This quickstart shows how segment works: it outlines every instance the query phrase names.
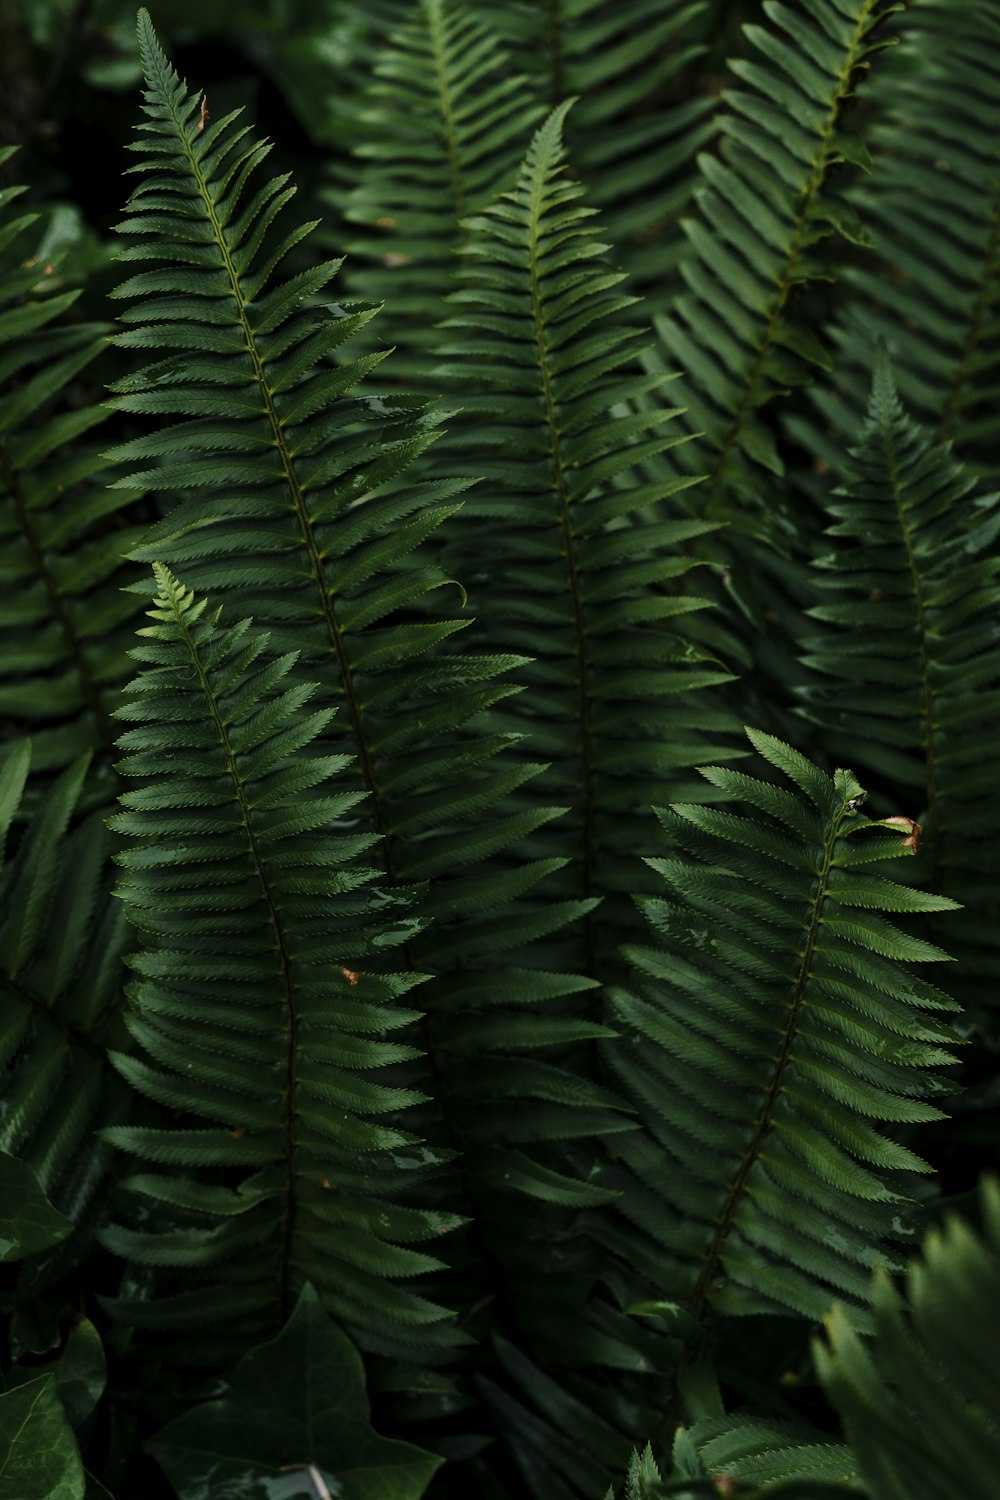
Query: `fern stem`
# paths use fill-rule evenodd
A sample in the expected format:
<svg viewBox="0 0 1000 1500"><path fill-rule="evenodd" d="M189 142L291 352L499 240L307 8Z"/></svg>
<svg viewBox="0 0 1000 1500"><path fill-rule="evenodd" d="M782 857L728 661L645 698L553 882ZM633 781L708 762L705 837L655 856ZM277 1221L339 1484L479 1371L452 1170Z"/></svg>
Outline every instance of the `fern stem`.
<svg viewBox="0 0 1000 1500"><path fill-rule="evenodd" d="M98 1029L107 1015L107 1011L98 1018L93 1027L85 1029L59 1013L19 984L13 976L0 971L0 987L15 998L33 1014L42 1016L64 1034L66 1039L98 1058L104 1065L108 1061L105 1049L93 1040L92 1031Z"/></svg>
<svg viewBox="0 0 1000 1500"><path fill-rule="evenodd" d="M85 700L93 716L102 752L110 754L114 747L115 731L102 700L79 638L65 607L56 582L49 569L45 553L38 540L31 522L30 511L5 445L0 440L0 472L14 503L19 522L38 575L44 586L53 616L57 622L68 652L78 675Z"/></svg>
<svg viewBox="0 0 1000 1500"><path fill-rule="evenodd" d="M294 1223L294 1203L296 1143L295 1134L296 1065L298 1049L298 1022L292 964L277 902L269 880L253 824L252 812L226 726L219 710L218 701L195 641L180 610L174 605L174 618L195 667L222 749L239 808L253 869L265 903L279 958L287 1017L287 1039L283 1130L286 1171L285 1201L281 1221L281 1249L278 1272L279 1282L278 1299L281 1323L286 1321L291 1309L289 1281Z"/></svg>
<svg viewBox="0 0 1000 1500"><path fill-rule="evenodd" d="M714 513L716 498L725 474L727 462L737 443L745 420L751 411L771 348L775 342L797 283L795 278L810 218L810 211L824 184L829 168L834 136L842 109L850 93L851 82L862 44L870 29L868 19L881 0L866 0L839 75L837 87L820 136L819 144L801 200L792 237L765 330L744 384L741 396L720 446L716 463L701 491L701 515L708 517Z"/></svg>
<svg viewBox="0 0 1000 1500"><path fill-rule="evenodd" d="M562 53L559 8L559 0L545 0L546 18L546 37L551 87L551 101L554 107L564 101L565 95L565 82Z"/></svg>
<svg viewBox="0 0 1000 1500"><path fill-rule="evenodd" d="M461 163L455 136L455 127L449 86L449 77L446 55L441 0L425 0L425 8L428 19L428 28L433 50L437 90L444 133L452 195L456 221L461 221L466 212L466 202Z"/></svg>
<svg viewBox="0 0 1000 1500"><path fill-rule="evenodd" d="M571 500L561 453L561 438L551 375L544 309L538 273L538 231L541 220L543 183L540 172L533 181L529 260L532 313L554 482L567 569L577 660L580 734L582 865L582 893L585 900L592 895L594 883L593 821L594 807L590 698L586 673L587 647L579 572L574 551L574 538L571 521ZM584 917L584 936L589 974L594 975L596 967L596 949L590 912Z"/></svg>

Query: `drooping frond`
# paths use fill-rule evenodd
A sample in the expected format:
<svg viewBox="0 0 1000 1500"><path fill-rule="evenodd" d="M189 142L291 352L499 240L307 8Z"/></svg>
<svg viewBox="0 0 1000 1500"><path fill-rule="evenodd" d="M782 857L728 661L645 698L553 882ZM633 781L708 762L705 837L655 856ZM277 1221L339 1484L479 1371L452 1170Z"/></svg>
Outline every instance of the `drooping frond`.
<svg viewBox="0 0 1000 1500"><path fill-rule="evenodd" d="M1000 1418L997 1411L995 1353L1000 1333L1000 1195L995 1178L981 1184L982 1232L955 1216L929 1233L899 1289L884 1271L876 1274L872 1291L873 1340L862 1340L839 1306L826 1319L826 1338L815 1345L816 1364L825 1389L843 1418L870 1500L966 1500L969 1495L990 1492L1000 1471Z"/></svg>
<svg viewBox="0 0 1000 1500"><path fill-rule="evenodd" d="M126 1024L139 1050L114 1062L131 1087L173 1113L162 1126L126 1125L107 1134L143 1166L130 1180L134 1222L108 1228L104 1242L130 1261L162 1271L161 1296L115 1304L131 1323L162 1331L195 1329L208 1349L237 1348L283 1321L306 1279L366 1344L448 1346L447 1310L409 1287L409 1279L440 1267L436 1257L408 1247L457 1227L454 1215L399 1204L407 1184L443 1160L405 1128L405 1114L421 1096L397 1085L390 1070L415 1052L391 1036L415 1017L400 1001L421 976L384 970L384 955L402 942L413 925L406 898L381 889L371 859L375 835L356 830L360 798L345 755L324 753L318 741L332 710L309 707L313 690L290 677L295 655L267 656L268 638L245 620L226 627L158 564L156 601L133 654L143 667L115 716L136 725L120 737L122 776L142 779L111 825L131 843L117 858L125 871L117 892L140 935Z"/></svg>
<svg viewBox="0 0 1000 1500"><path fill-rule="evenodd" d="M48 1198L78 1231L54 1250L29 1259L22 1268L15 1300L22 1303L65 1271L93 1241L93 1208L112 1156L97 1134L103 1127L125 1118L127 1097L107 1061L106 1048L121 1037L119 1014L122 960L128 927L109 895L107 831L98 812L70 826L81 796L90 756L80 757L37 797L35 814L15 833L11 826L24 800L31 760L31 743L22 740L6 747L0 755L0 1046L3 1069L3 1106L0 1112L0 1150L23 1160Z"/></svg>
<svg viewBox="0 0 1000 1500"><path fill-rule="evenodd" d="M636 1233L618 1238L653 1295L678 1303L683 1321L717 1315L790 1311L809 1319L821 1317L839 1295L862 1326L869 1268L892 1261L891 1243L906 1232L907 1179L928 1168L892 1134L902 1124L942 1118L928 1099L949 1089L928 1070L949 1062L953 1032L936 1014L958 1009L953 1001L908 966L945 959L940 949L909 935L883 914L945 911L955 903L872 874L872 865L910 853L901 833L889 836L857 810L866 795L851 772L837 771L832 779L772 736L748 730L754 748L793 784L794 791L723 768L709 767L702 773L742 809L737 813L679 803L660 815L677 852L651 862L664 881L665 895L642 901L656 943L625 947L637 986L612 989L608 1016L622 1036L603 1048L624 1092L642 1113L647 1131L621 1139L622 1177L605 1179L624 1191L617 1208Z"/></svg>
<svg viewBox="0 0 1000 1500"><path fill-rule="evenodd" d="M802 712L827 731L831 748L846 755L849 746L860 762L910 794L923 829L921 868L932 888L960 899L966 908L947 924L949 946L958 960L955 991L975 1014L994 1013L1000 966L995 910L1000 896L1000 808L995 773L1000 744L996 710L1000 699L1000 649L995 638L995 618L1000 599L1000 563L995 542L1000 531L1000 495L977 495L975 477L906 417L895 390L888 360L883 353L876 368L866 422L846 482L830 501L832 551L817 560L816 585L824 602L808 611L825 629L803 641L803 662L819 679L803 693Z"/></svg>
<svg viewBox="0 0 1000 1500"><path fill-rule="evenodd" d="M711 528L707 523L672 519L664 503L687 484L662 466L662 455L684 439L662 397L670 376L634 378L643 334L625 316L637 301L620 290L624 275L608 264L579 185L567 176L562 134L567 105L557 108L535 137L514 187L471 223L462 282L445 325L442 374L462 396L464 415L449 440L458 459L484 475L456 524L456 553L492 639L533 659L524 674L528 687L511 709L552 767L537 784L542 794L572 807L571 816L550 829L553 846L570 859L576 895L630 892L651 803L704 754L700 730L717 731L723 721L696 691L729 679L684 618L705 608L705 600L680 589L694 559L684 545ZM639 390L651 398L648 410L628 410L628 398ZM616 908L594 919L616 920Z"/></svg>
<svg viewBox="0 0 1000 1500"><path fill-rule="evenodd" d="M871 131L876 170L852 197L876 238L877 254L844 271L850 294L844 314L830 332L836 355L836 379L817 383L814 400L826 423L850 438L863 414L864 388L875 342L884 338L892 352L901 393L910 411L941 440L954 440L958 455L978 471L995 475L1000 469L995 446L995 397L1000 385L1000 105L995 84L1000 65L1000 17L989 0L971 0L957 8L943 0L917 0L908 8L902 46L886 79L885 115Z"/></svg>
<svg viewBox="0 0 1000 1500"><path fill-rule="evenodd" d="M345 217L362 231L348 242L347 280L352 291L369 300L389 303L395 352L389 372L394 383L436 396L430 354L436 343L435 325L443 315L442 298L454 283L462 221L512 182L531 128L541 111L525 78L515 74L496 36L459 0L409 0L397 6L399 26L377 64L368 104L358 121L359 178L345 206Z"/></svg>
<svg viewBox="0 0 1000 1500"><path fill-rule="evenodd" d="M700 444L679 452L679 461L709 472L692 501L697 513L721 516L744 513L747 496L758 496L766 474L782 475L784 465L763 409L778 396L809 381L817 369L829 368L829 355L796 306L805 287L832 277L835 257L828 243L835 234L861 245L870 239L846 198L841 181L845 165L868 166L867 153L844 119L859 79L886 40L882 22L896 7L887 0L815 0L795 6L764 0L768 26L748 25L743 29L751 52L729 65L741 85L722 95L728 109L719 122L724 137L719 154L702 156L696 215L684 223L688 246L680 270L687 287L657 324L667 367L686 371L687 430L706 435Z"/></svg>
<svg viewBox="0 0 1000 1500"><path fill-rule="evenodd" d="M567 145L572 168L584 178L591 199L614 226L617 258L653 307L665 306L680 242L678 219L690 203L697 153L711 138L714 100L708 92L677 97L678 79L704 52L702 37L706 0L528 0L508 0L501 6L480 8L511 45L519 65L532 75L550 107L578 97L579 102L567 124Z"/></svg>
<svg viewBox="0 0 1000 1500"><path fill-rule="evenodd" d="M65 317L80 294L57 261L41 263L29 254L37 213L21 213L13 207L24 188L0 189L0 545L3 551L3 598L0 604L0 715L32 734L34 771L61 770L89 748L109 749L113 737L108 713L116 690L126 673L127 620L135 613L134 601L119 591L126 578L121 562L136 533L121 524L122 494L107 490L98 445L88 435L108 414L95 402L80 404L72 389L107 342L108 327ZM14 155L14 147L0 149L0 166Z"/></svg>

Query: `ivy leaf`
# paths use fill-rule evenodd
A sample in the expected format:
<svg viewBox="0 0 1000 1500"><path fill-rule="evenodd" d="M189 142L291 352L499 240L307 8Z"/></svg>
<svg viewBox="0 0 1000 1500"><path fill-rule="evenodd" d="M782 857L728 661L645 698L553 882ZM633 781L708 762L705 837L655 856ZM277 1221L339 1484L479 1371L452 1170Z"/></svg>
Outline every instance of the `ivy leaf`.
<svg viewBox="0 0 1000 1500"><path fill-rule="evenodd" d="M0 1261L14 1261L47 1250L70 1234L73 1226L47 1199L30 1169L18 1158L0 1151L0 1237Z"/></svg>
<svg viewBox="0 0 1000 1500"><path fill-rule="evenodd" d="M105 1388L107 1377L105 1357L100 1337L92 1322L83 1318L71 1328L55 1370L58 1394L71 1424L75 1430L91 1415Z"/></svg>
<svg viewBox="0 0 1000 1500"><path fill-rule="evenodd" d="M337 1500L419 1500L441 1460L408 1443L383 1438L372 1431L362 1363L355 1347L324 1312L314 1289L307 1284L285 1329L272 1341L257 1346L237 1364L227 1394L173 1420L149 1446L181 1500L283 1500L318 1500L324 1489Z"/></svg>
<svg viewBox="0 0 1000 1500"><path fill-rule="evenodd" d="M55 1389L54 1376L47 1375L0 1396L0 1500L84 1500L84 1472L73 1433Z"/></svg>

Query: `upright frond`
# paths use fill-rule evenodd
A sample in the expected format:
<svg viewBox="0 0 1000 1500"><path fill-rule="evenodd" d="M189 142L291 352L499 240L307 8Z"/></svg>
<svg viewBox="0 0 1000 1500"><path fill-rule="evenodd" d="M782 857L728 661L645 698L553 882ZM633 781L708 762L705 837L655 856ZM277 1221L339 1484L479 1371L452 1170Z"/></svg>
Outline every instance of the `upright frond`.
<svg viewBox="0 0 1000 1500"><path fill-rule="evenodd" d="M622 1035L603 1048L625 1094L640 1110L647 1130L616 1145L623 1170L607 1179L623 1190L618 1209L635 1233L619 1240L653 1295L679 1304L680 1328L707 1315L788 1312L814 1320L841 1296L860 1326L867 1326L866 1287L871 1266L894 1263L891 1244L907 1232L908 1180L929 1168L894 1135L900 1125L942 1118L930 1100L950 1090L931 1070L950 1063L954 1033L939 1016L957 1005L910 966L946 959L942 950L910 935L884 914L942 912L956 904L872 873L873 865L911 853L903 833L858 811L866 795L850 771L827 775L772 736L748 730L756 752L782 772L792 789L716 766L702 772L740 811L677 804L660 814L676 852L650 862L663 881L664 895L641 902L655 942L625 948L637 987L613 989L608 1014Z"/></svg>
<svg viewBox="0 0 1000 1500"><path fill-rule="evenodd" d="M356 831L357 790L346 756L326 754L317 742L333 711L309 706L313 690L290 677L295 655L267 656L268 638L245 620L226 627L158 564L158 594L134 655L143 667L116 716L135 725L121 736L121 773L142 783L125 794L112 826L131 843L117 858L125 871L117 892L142 939L132 967L127 1023L138 1051L114 1060L131 1087L173 1113L162 1126L126 1125L107 1134L145 1167L130 1180L134 1222L107 1229L104 1241L129 1260L164 1273L158 1296L115 1304L128 1321L157 1330L196 1329L205 1348L227 1350L284 1321L304 1280L368 1345L448 1345L447 1310L408 1287L409 1279L440 1267L436 1257L407 1247L457 1227L455 1216L398 1204L404 1186L442 1161L405 1127L405 1114L421 1097L381 1073L414 1056L414 1048L391 1038L415 1016L399 1002L421 976L385 970L384 954L403 941L413 925L406 898L382 890L370 860L375 835Z"/></svg>
<svg viewBox="0 0 1000 1500"><path fill-rule="evenodd" d="M1000 104L995 83L1000 67L1000 17L989 0L969 0L958 8L941 0L917 0L908 9L902 45L885 82L882 117L873 128L871 140L876 169L851 197L877 240L877 253L844 270L849 294L843 314L830 331L837 362L835 378L816 384L815 402L825 422L850 438L862 416L865 385L875 341L884 338L892 351L901 393L910 411L941 440L953 440L958 455L980 473L1000 473L995 441L995 402L1000 383Z"/></svg>
<svg viewBox="0 0 1000 1500"><path fill-rule="evenodd" d="M552 845L570 858L576 895L630 892L650 804L705 754L701 730L718 731L723 721L696 691L729 679L687 620L707 605L679 582L695 561L684 545L712 528L710 524L672 518L664 502L690 483L663 467L662 455L685 440L663 398L670 376L636 377L643 330L625 317L637 302L620 289L625 275L609 264L578 184L567 175L562 133L568 106L563 105L538 130L514 187L471 222L462 281L445 324L442 373L462 401L465 413L448 440L458 460L484 474L455 527L456 553L492 639L530 657L526 691L512 705L512 719L532 732L532 747L553 763L532 789L572 807L571 817L550 828ZM621 910L613 906L596 915L588 939L590 969L595 963L595 923L617 921ZM628 409L637 391L651 397L647 410Z"/></svg>
<svg viewBox="0 0 1000 1500"><path fill-rule="evenodd" d="M0 605L0 715L32 734L34 772L63 769L88 749L110 750L113 737L109 716L114 694L126 674L127 623L136 605L121 589L126 580L123 559L137 535L122 519L123 495L106 488L106 467L91 433L108 415L95 400L80 402L80 381L107 342L107 326L72 320L68 314L81 292L59 260L43 263L29 253L37 215L12 208L24 188L0 189L0 546L3 552L3 599ZM11 147L0 150L0 166L15 153Z"/></svg>
<svg viewBox="0 0 1000 1500"><path fill-rule="evenodd" d="M10 826L24 805L32 756L30 742L20 740L0 753L0 1057L3 1067L3 1104L0 1113L0 1151L22 1158L49 1199L78 1231L54 1250L29 1259L22 1268L14 1301L21 1303L58 1278L92 1245L98 1195L109 1169L111 1154L100 1138L100 1129L126 1118L127 1095L108 1063L107 1047L120 1043L121 966L128 928L109 891L109 841L100 812L77 818L90 756L80 757L34 799L35 810L22 826Z"/></svg>
<svg viewBox="0 0 1000 1500"><path fill-rule="evenodd" d="M577 97L579 102L567 124L567 146L573 168L583 177L592 200L614 226L617 258L636 286L657 310L667 304L680 244L679 219L690 203L697 155L714 133L712 95L685 91L680 81L705 50L702 37L706 0L508 0L500 7L481 6L551 107Z"/></svg>
<svg viewBox="0 0 1000 1500"><path fill-rule="evenodd" d="M1000 903L1000 809L995 768L1000 750L1000 652L994 632L1000 598L1000 495L978 495L974 475L906 417L896 393L888 360L883 354L876 368L867 417L844 484L829 502L831 551L818 558L815 585L823 602L808 612L824 628L803 640L803 664L819 676L802 694L802 713L826 730L832 748L857 760L913 797L913 812L923 826L919 869L933 889L957 897L966 908L947 924L948 944L956 959L956 993L981 1020L991 1014L990 1031L997 1031L996 989L1000 981L1000 954L995 914Z"/></svg>
<svg viewBox="0 0 1000 1500"><path fill-rule="evenodd" d="M364 298L389 303L395 352L389 374L407 388L437 396L431 373L436 324L442 316L441 299L454 282L463 221L513 180L531 128L541 111L525 78L516 74L495 34L460 0L409 0L397 5L399 24L376 66L366 108L361 113L356 153L361 159L356 184L343 209L348 222L361 228L348 242L347 284Z"/></svg>
<svg viewBox="0 0 1000 1500"><path fill-rule="evenodd" d="M686 370L687 429L706 435L699 445L679 454L679 462L709 473L692 504L700 515L738 514L763 483L761 471L782 475L784 465L763 410L772 400L830 367L830 356L796 306L805 287L832 277L835 257L827 242L836 234L860 245L871 242L842 188L845 164L868 167L867 153L844 119L859 80L886 39L882 22L897 7L886 0L816 0L792 5L766 0L763 9L769 25L743 27L751 52L729 64L740 85L722 95L727 109L719 122L724 138L718 155L703 155L696 215L684 223L689 246L680 270L687 287L657 324L667 366Z"/></svg>

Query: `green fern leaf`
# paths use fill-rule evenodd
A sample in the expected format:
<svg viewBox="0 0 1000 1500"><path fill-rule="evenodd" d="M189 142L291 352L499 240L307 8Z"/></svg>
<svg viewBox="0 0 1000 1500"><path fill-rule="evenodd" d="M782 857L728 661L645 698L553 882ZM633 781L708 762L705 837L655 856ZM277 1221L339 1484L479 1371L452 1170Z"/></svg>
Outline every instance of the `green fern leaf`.
<svg viewBox="0 0 1000 1500"><path fill-rule="evenodd" d="M139 1051L115 1063L132 1088L176 1112L183 1123L108 1131L113 1144L172 1173L140 1173L130 1179L136 1221L106 1230L105 1243L137 1264L168 1272L161 1296L111 1304L134 1324L161 1329L197 1326L206 1345L268 1330L285 1319L304 1280L312 1280L327 1307L370 1341L442 1347L455 1339L446 1310L408 1287L410 1278L439 1268L437 1258L407 1247L457 1227L454 1215L408 1207L397 1201L412 1172L421 1176L443 1160L405 1128L405 1114L421 1096L378 1075L414 1054L388 1037L414 1017L399 1002L420 976L380 971L378 957L403 941L412 923L403 894L388 899L368 862L375 835L353 831L352 811L361 800L343 755L322 754L316 743L332 712L308 706L313 691L290 678L293 656L266 657L268 638L244 621L226 628L157 564L158 596L134 654L144 667L116 716L135 724L120 737L122 775L143 778L111 825L133 843L117 857L125 872L117 892L143 939L133 969L128 1026ZM193 1164L205 1169L193 1180L182 1171Z"/></svg>
<svg viewBox="0 0 1000 1500"><path fill-rule="evenodd" d="M34 813L13 839L10 826L30 792L31 743L21 740L0 752L0 854L8 843L15 845L0 869L0 1049L4 1070L3 1110L0 1119L0 1150L20 1159L59 1214L76 1230L51 1252L35 1254L21 1268L13 1301L20 1306L77 1264L91 1244L111 1155L97 1132L126 1118L127 1095L107 1063L106 1048L120 1038L119 1013L121 965L128 930L119 910L108 900L108 837L98 812L73 823L82 796L90 756L82 756L38 795Z"/></svg>
<svg viewBox="0 0 1000 1500"><path fill-rule="evenodd" d="M826 1338L813 1344L816 1364L825 1389L842 1416L871 1500L965 1500L970 1493L988 1492L1000 1468L1000 1423L997 1418L995 1373L991 1355L996 1345L1000 1299L1000 1196L995 1179L985 1179L981 1187L982 1233L953 1216L941 1230L932 1230L908 1268L904 1286L898 1289L884 1271L875 1274L872 1291L873 1340L864 1343L840 1306L826 1318Z"/></svg>
<svg viewBox="0 0 1000 1500"><path fill-rule="evenodd" d="M391 304L395 350L390 372L392 380L418 392L437 395L430 375L435 325L441 317L441 297L453 283L463 218L482 207L514 177L528 131L541 112L524 78L514 74L496 37L457 0L423 0L397 5L399 24L378 64L360 124L365 136L355 150L362 159L356 184L343 209L348 222L364 229L348 242L348 284L364 299Z"/></svg>
<svg viewBox="0 0 1000 1500"><path fill-rule="evenodd" d="M794 791L720 767L702 773L744 809L738 813L680 803L660 815L681 853L653 861L666 895L642 902L657 944L624 950L642 984L610 994L610 1016L623 1036L603 1046L622 1087L642 1112L648 1135L623 1138L616 1150L632 1176L615 1181L624 1193L616 1208L639 1229L634 1251L659 1296L675 1297L692 1316L792 1311L807 1318L821 1317L835 1296L843 1297L861 1327L869 1267L892 1262L891 1243L905 1233L906 1179L927 1166L892 1134L898 1125L942 1118L928 1099L949 1091L929 1070L951 1061L949 1029L934 1013L957 1009L953 1001L905 966L947 956L889 921L883 912L948 910L956 903L870 874L872 863L906 854L901 835L893 841L856 810L865 795L851 772L837 771L832 780L774 737L748 730L754 749L793 783Z"/></svg>
<svg viewBox="0 0 1000 1500"><path fill-rule="evenodd" d="M878 169L851 197L878 240L878 257L845 269L844 282L850 293L845 311L830 331L836 355L836 379L817 384L813 399L827 429L852 437L863 416L862 401L874 343L883 338L892 351L901 393L910 411L941 440L953 440L960 457L981 473L998 473L991 396L1000 371L1000 112L994 85L1000 62L1000 20L991 4L973 0L958 9L939 0L919 0L909 6L902 44L883 83L884 118L873 127L871 141ZM810 423L795 430L814 446Z"/></svg>
<svg viewBox="0 0 1000 1500"><path fill-rule="evenodd" d="M566 125L570 160L586 182L592 200L614 226L617 257L633 283L656 309L666 306L679 247L678 220L690 204L695 156L713 135L711 96L692 94L675 103L680 80L703 53L705 0L560 0L560 4L510 0L501 7L482 7L490 22L510 44L517 60L552 107L578 97L579 101Z"/></svg>
<svg viewBox="0 0 1000 1500"><path fill-rule="evenodd" d="M686 370L687 430L705 434L703 443L678 452L679 464L708 474L692 502L698 513L719 516L742 515L764 472L781 476L784 465L761 409L778 396L809 381L817 370L830 368L829 353L795 308L804 287L831 277L834 260L827 243L833 234L863 246L870 240L840 187L844 164L865 164L865 152L845 125L844 114L872 55L887 43L882 24L897 6L882 0L813 0L804 10L767 0L763 8L770 25L744 27L752 54L729 65L742 87L726 90L720 155L702 157L697 216L684 223L689 248L681 270L687 288L657 325L667 367Z"/></svg>
<svg viewBox="0 0 1000 1500"><path fill-rule="evenodd" d="M3 595L0 612L0 714L32 734L34 772L62 770L88 749L110 750L113 734L109 713L114 694L127 673L127 625L136 605L121 589L127 577L122 560L138 534L118 517L126 497L105 488L106 468L89 434L108 416L96 403L79 404L80 381L107 343L107 327L64 318L80 294L57 260L43 265L29 253L37 215L13 208L24 188L0 189L0 540ZM0 166L14 156L14 148L0 149Z"/></svg>
<svg viewBox="0 0 1000 1500"><path fill-rule="evenodd" d="M994 852L1000 809L995 790L996 708L1000 661L992 624L1000 589L997 496L978 496L973 475L906 417L884 352L875 371L868 413L846 482L829 503L831 552L817 559L816 583L823 601L808 612L825 628L803 642L803 663L819 677L802 694L802 713L828 731L831 746L846 754L848 748L876 773L910 792L924 833L918 870L933 890L947 890L966 906L948 926L948 945L958 960L956 994L982 1022L996 1009L986 976L1000 977L996 929L991 913L1000 892L1000 865Z"/></svg>
<svg viewBox="0 0 1000 1500"><path fill-rule="evenodd" d="M473 583L490 638L534 659L524 675L529 688L511 706L511 723L526 729L553 767L530 790L573 808L573 816L548 829L550 850L571 859L576 895L632 894L636 848L642 848L649 804L703 755L704 734L726 726L699 690L730 680L730 675L685 623L706 601L680 589L693 560L683 545L712 528L706 523L672 519L664 503L683 486L658 461L681 441L675 412L658 399L669 378L653 377L638 385L658 402L645 411L627 410L642 333L623 318L637 300L621 292L623 274L609 267L579 186L567 177L562 135L568 104L555 111L535 137L514 187L471 223L462 288L453 295L444 373L465 403L464 418L449 439L453 451L486 476L456 523L455 563ZM621 917L621 902L606 906L588 923L586 972L594 973L602 945L596 929ZM722 741L712 753L730 754Z"/></svg>

